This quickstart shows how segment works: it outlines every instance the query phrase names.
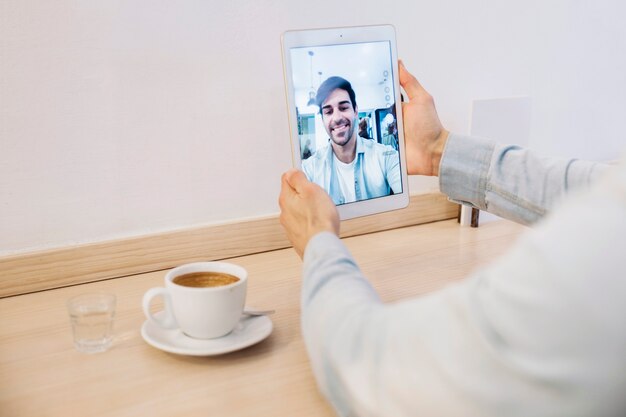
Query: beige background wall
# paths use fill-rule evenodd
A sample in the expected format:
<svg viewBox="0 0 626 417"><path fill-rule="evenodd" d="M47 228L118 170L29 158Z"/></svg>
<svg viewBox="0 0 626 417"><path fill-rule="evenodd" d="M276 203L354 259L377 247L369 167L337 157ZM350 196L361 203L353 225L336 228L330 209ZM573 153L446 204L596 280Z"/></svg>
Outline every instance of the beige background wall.
<svg viewBox="0 0 626 417"><path fill-rule="evenodd" d="M449 129L467 133L473 99L526 96L532 99L531 145L544 153L600 159L614 159L625 142L623 123L626 107L626 26L622 25L626 7L621 1L498 1L343 1L242 0L228 1L0 0L0 255L191 227L276 213L280 174L291 166L280 51L280 34L287 29L381 23L396 25L399 55L436 98L441 118ZM436 181L413 177L410 190L415 193L436 190Z"/></svg>

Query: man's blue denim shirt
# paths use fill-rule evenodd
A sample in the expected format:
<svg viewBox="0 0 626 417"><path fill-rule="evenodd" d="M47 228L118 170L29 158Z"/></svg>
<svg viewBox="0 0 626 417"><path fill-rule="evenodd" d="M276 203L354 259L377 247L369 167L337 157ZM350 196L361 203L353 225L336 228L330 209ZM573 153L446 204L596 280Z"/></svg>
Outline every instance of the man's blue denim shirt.
<svg viewBox="0 0 626 417"><path fill-rule="evenodd" d="M392 190L395 194L402 192L401 175L399 161L399 153L390 146L382 145L371 139L364 139L357 136L355 164L355 193L357 201L367 199L389 195ZM329 141L327 146L320 148L317 152L302 163L302 169L309 180L319 185L327 191L335 204L343 204L347 201L340 188L334 164L332 147Z"/></svg>

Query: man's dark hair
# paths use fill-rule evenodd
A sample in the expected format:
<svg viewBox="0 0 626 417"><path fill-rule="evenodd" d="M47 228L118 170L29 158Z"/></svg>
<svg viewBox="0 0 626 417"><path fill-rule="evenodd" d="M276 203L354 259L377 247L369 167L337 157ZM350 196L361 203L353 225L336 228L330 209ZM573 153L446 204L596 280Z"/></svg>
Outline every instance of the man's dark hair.
<svg viewBox="0 0 626 417"><path fill-rule="evenodd" d="M338 76L332 76L327 79L322 83L318 89L317 94L315 100L320 109L320 113L322 113L322 105L329 95L336 89L341 89L347 92L352 103L353 109L356 110L357 103L356 102L355 93L351 86L350 82L343 78Z"/></svg>

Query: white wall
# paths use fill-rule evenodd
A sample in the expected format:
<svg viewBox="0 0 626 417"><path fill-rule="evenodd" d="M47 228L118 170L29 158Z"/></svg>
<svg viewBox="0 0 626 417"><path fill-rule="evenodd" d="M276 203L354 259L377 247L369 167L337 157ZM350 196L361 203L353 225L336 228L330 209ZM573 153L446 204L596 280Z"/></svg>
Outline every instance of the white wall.
<svg viewBox="0 0 626 417"><path fill-rule="evenodd" d="M116 0L0 0L0 255L188 227L276 213L280 174L291 166L279 36L286 29L383 23L396 25L399 54L437 100L440 116L448 129L467 132L472 100L522 95L532 97L531 145L542 153L611 160L626 143L623 122L626 111L626 26L622 21L626 7L620 0L581 1L545 0L344 1L242 0L224 1ZM412 178L412 192L436 189L435 180Z"/></svg>

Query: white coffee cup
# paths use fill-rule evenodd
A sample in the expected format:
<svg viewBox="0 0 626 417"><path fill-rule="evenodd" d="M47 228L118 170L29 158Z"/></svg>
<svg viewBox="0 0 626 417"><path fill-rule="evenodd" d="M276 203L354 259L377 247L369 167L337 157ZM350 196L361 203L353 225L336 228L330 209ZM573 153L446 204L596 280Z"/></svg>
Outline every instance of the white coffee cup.
<svg viewBox="0 0 626 417"><path fill-rule="evenodd" d="M247 272L243 267L225 262L198 262L179 266L169 271L165 277L165 287L150 288L143 296L143 311L147 318L156 325L166 329L180 328L187 335L194 338L209 339L225 336L233 330L241 318L245 303L247 284ZM179 285L173 281L176 277L197 272L218 272L230 274L238 278L236 282L224 285L205 287L195 287ZM150 306L154 298L161 296L164 301L164 312L158 317L152 314Z"/></svg>

